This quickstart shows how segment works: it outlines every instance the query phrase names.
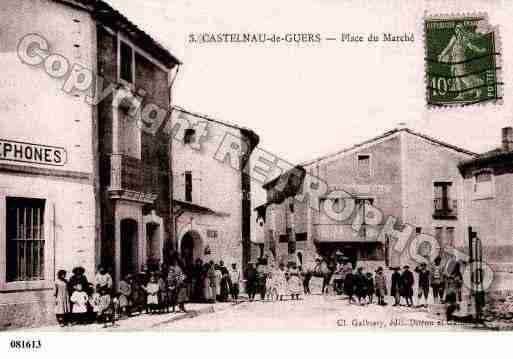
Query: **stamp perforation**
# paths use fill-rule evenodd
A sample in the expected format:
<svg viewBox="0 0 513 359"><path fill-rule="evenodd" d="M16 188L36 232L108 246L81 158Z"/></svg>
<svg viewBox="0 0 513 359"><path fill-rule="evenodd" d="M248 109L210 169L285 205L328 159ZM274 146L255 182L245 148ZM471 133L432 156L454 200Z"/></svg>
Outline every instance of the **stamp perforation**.
<svg viewBox="0 0 513 359"><path fill-rule="evenodd" d="M502 73L503 69L500 37L498 26L491 26L486 12L473 12L440 14L429 14L426 10L423 20L424 67L425 96L428 109L439 110L445 108L461 107L471 105L485 106L489 104L503 105L503 86ZM469 59L465 58L459 61L442 61L431 58L430 50L428 42L429 22L454 22L454 31L439 57L446 52L454 52L454 42L461 47L467 46L474 49L472 45L468 45L469 38L475 34L486 35L490 34L490 46L489 51L486 55L476 56ZM432 85L432 80L437 77L444 80L445 85L444 94L451 94L460 93L453 99L433 99L433 93L437 94ZM478 64L488 58L489 65L478 70L474 69L461 73L468 63L474 62ZM445 66L454 66L447 68L451 75L435 72L430 68L434 62ZM468 30L469 25L465 21L475 22L474 33ZM493 87L493 95L480 92L479 88L484 90ZM464 98L476 92L476 100ZM465 49L460 50L460 55L465 56ZM469 85L473 80L479 84ZM452 26L444 26L443 29L450 29ZM481 37L482 42L487 38ZM454 53L447 55L454 57ZM468 81L462 81L465 77ZM450 80L451 85L447 84Z"/></svg>

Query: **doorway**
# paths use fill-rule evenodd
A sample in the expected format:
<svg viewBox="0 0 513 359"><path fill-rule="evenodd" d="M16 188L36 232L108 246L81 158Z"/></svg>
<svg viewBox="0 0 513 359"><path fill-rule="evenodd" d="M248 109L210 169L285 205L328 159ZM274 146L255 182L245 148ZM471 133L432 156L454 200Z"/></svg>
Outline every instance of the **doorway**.
<svg viewBox="0 0 513 359"><path fill-rule="evenodd" d="M185 267L192 265L197 258L201 258L203 249L202 241L200 235L194 231L190 231L183 235L180 245L180 251L181 259Z"/></svg>
<svg viewBox="0 0 513 359"><path fill-rule="evenodd" d="M121 278L124 278L128 274L132 274L137 273L138 269L138 222L132 219L122 219L120 226L120 235L121 241L120 252L120 263L121 267L120 270Z"/></svg>

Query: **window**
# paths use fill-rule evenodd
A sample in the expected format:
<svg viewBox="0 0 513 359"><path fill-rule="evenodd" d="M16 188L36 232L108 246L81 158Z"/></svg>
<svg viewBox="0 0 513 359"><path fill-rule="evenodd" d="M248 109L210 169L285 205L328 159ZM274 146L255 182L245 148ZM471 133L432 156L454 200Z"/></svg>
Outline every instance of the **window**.
<svg viewBox="0 0 513 359"><path fill-rule="evenodd" d="M185 201L190 202L192 202L192 172L190 171L186 171L185 174Z"/></svg>
<svg viewBox="0 0 513 359"><path fill-rule="evenodd" d="M40 199L35 199L16 197L6 197L6 227L7 255L6 278L7 282L43 280L45 259L44 255L45 249L44 213L45 201Z"/></svg>
<svg viewBox="0 0 513 359"><path fill-rule="evenodd" d="M306 232L302 232L300 233L296 233L296 241L300 242L301 241L307 241L307 234Z"/></svg>
<svg viewBox="0 0 513 359"><path fill-rule="evenodd" d="M359 176L367 177L371 175L371 165L370 161L371 161L370 155L358 155L357 168L358 177Z"/></svg>
<svg viewBox="0 0 513 359"><path fill-rule="evenodd" d="M478 199L483 198L489 198L494 197L492 171L482 171L477 173L476 173L474 177L475 181L474 192L475 196L474 197Z"/></svg>
<svg viewBox="0 0 513 359"><path fill-rule="evenodd" d="M188 129L186 129L184 135L184 144L188 144L196 142L195 141L195 130L190 128Z"/></svg>
<svg viewBox="0 0 513 359"><path fill-rule="evenodd" d="M416 227L416 234L418 235L422 233L422 228L420 227Z"/></svg>
<svg viewBox="0 0 513 359"><path fill-rule="evenodd" d="M372 198L356 198L355 200L355 204L357 208L358 208L364 204L372 206L374 202L374 199Z"/></svg>
<svg viewBox="0 0 513 359"><path fill-rule="evenodd" d="M455 241L455 228L453 227L447 227L446 230L445 243L443 244L447 247L454 247Z"/></svg>
<svg viewBox="0 0 513 359"><path fill-rule="evenodd" d="M457 199L451 197L452 182L434 182L434 211L433 218L438 219L456 219L457 213Z"/></svg>
<svg viewBox="0 0 513 359"><path fill-rule="evenodd" d="M281 234L279 237L279 242L284 243L289 242L289 239L292 232L292 228L288 227L286 229L286 234Z"/></svg>
<svg viewBox="0 0 513 359"><path fill-rule="evenodd" d="M133 83L133 51L131 47L127 44L123 42L120 42L120 79L121 79L129 83Z"/></svg>

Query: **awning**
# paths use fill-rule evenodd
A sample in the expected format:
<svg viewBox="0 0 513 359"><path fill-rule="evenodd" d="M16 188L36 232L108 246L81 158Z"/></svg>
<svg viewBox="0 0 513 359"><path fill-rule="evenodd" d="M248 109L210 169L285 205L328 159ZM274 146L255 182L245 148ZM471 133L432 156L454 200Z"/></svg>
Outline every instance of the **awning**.
<svg viewBox="0 0 513 359"><path fill-rule="evenodd" d="M173 204L175 208L175 209L180 210L203 214L218 214L217 212L210 208L195 204L194 203L177 200L173 200Z"/></svg>

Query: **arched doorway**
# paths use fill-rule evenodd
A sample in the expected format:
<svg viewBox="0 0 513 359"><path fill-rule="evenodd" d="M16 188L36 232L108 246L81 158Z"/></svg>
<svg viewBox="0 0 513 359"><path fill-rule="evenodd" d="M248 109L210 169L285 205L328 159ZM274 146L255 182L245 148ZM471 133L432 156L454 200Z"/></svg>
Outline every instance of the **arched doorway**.
<svg viewBox="0 0 513 359"><path fill-rule="evenodd" d="M203 245L201 237L196 231L189 231L183 235L180 244L180 253L181 259L183 263L186 267L194 263L195 260L202 257Z"/></svg>
<svg viewBox="0 0 513 359"><path fill-rule="evenodd" d="M120 226L120 237L121 241L120 252L120 265L121 263L120 273L122 278L128 274L132 274L137 273L138 269L138 222L132 219L122 219Z"/></svg>

